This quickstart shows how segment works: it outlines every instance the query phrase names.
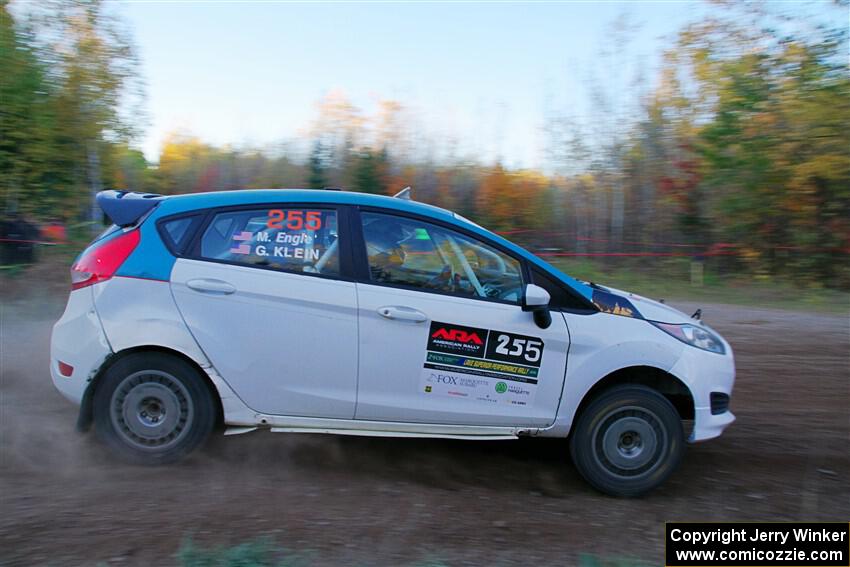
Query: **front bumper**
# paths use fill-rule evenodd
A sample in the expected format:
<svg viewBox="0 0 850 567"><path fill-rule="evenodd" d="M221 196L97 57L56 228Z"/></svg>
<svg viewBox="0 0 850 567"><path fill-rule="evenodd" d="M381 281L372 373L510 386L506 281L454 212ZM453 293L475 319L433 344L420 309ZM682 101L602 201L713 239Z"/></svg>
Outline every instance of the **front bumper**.
<svg viewBox="0 0 850 567"><path fill-rule="evenodd" d="M720 436L727 427L734 422L736 418L732 412L727 410L723 413L715 415L712 414L710 408L696 408L695 412L694 427L689 437L688 441L692 443L711 439Z"/></svg>
<svg viewBox="0 0 850 567"><path fill-rule="evenodd" d="M91 287L71 291L65 311L59 321L54 325L51 338L50 367L51 375L54 385L66 398L79 405L88 385L97 373L104 361L112 353L95 309ZM73 370L70 376L65 376L60 372L59 361L71 366Z"/></svg>
<svg viewBox="0 0 850 567"><path fill-rule="evenodd" d="M727 427L736 420L734 414L728 410L713 415L711 407L711 393L722 393L731 397L735 379L735 366L731 347L724 341L727 354L721 355L690 347L684 349L681 357L670 371L689 387L694 401L694 426L688 441L693 442L705 441L720 436Z"/></svg>

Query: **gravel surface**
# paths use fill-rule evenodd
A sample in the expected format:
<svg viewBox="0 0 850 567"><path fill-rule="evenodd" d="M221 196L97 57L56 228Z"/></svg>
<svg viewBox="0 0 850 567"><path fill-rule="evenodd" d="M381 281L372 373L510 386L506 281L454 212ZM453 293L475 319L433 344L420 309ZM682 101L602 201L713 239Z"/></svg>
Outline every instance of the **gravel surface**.
<svg viewBox="0 0 850 567"><path fill-rule="evenodd" d="M739 419L720 439L688 447L682 467L665 486L643 499L623 500L600 495L586 485L571 466L564 441L535 439L499 442L382 439L259 432L213 440L203 451L174 466L159 468L133 467L115 462L92 436L75 433L76 408L53 389L47 368L50 329L63 307L50 300L3 302L0 333L0 565L130 565L173 564L175 552L188 534L201 545L227 545L266 535L285 548L312 551L314 565L410 565L438 559L452 565L574 564L583 552L609 557L634 557L656 565L662 563L664 521L850 520L850 322L845 308L833 316L702 304L705 319L727 337L735 350L739 375L731 406ZM698 306L676 304L689 313Z"/></svg>

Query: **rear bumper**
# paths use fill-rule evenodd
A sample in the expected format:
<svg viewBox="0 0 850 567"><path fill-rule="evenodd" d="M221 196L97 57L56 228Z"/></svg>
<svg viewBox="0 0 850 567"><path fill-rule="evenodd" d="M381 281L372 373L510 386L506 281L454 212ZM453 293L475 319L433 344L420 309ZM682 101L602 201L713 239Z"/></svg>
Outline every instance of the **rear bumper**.
<svg viewBox="0 0 850 567"><path fill-rule="evenodd" d="M53 328L51 339L50 360L51 377L56 388L68 399L76 404L80 404L87 387L105 360L112 352L94 307L92 287L71 291L65 311ZM59 361L74 368L69 377L60 373Z"/></svg>

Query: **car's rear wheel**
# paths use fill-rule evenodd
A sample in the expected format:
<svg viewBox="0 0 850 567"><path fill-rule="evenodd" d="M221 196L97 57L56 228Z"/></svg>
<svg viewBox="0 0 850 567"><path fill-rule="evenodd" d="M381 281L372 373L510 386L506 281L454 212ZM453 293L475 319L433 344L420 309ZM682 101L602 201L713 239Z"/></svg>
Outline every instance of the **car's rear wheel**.
<svg viewBox="0 0 850 567"><path fill-rule="evenodd" d="M662 484L678 466L684 451L684 434L680 417L671 402L656 391L641 385L622 385L604 391L591 401L578 417L570 444L572 458L581 475L592 485L602 492L617 496L639 496Z"/></svg>
<svg viewBox="0 0 850 567"><path fill-rule="evenodd" d="M211 392L195 368L179 358L162 353L133 353L121 359L109 368L98 384L93 401L95 428L99 437L125 460L142 464L164 464L178 460L202 444L209 435L215 424L215 406Z"/></svg>

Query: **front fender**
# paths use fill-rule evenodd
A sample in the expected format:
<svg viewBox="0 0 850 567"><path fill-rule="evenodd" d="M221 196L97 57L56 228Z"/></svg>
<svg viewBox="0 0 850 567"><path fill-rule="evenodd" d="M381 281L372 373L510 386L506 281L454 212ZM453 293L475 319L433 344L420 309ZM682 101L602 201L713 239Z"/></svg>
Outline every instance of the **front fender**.
<svg viewBox="0 0 850 567"><path fill-rule="evenodd" d="M570 345L563 393L556 418L551 428L546 431L547 436L568 436L576 412L588 392L601 380L612 373L628 367L649 367L668 372L675 366L682 354L685 345L660 331L645 320L604 313L585 315L564 313L570 333Z"/></svg>

